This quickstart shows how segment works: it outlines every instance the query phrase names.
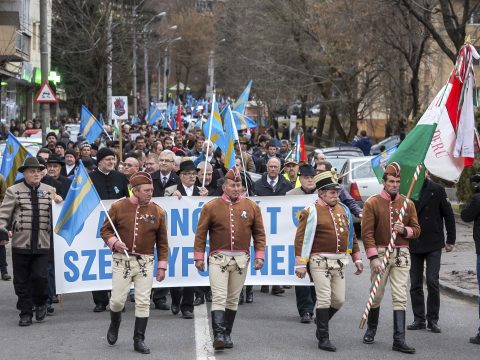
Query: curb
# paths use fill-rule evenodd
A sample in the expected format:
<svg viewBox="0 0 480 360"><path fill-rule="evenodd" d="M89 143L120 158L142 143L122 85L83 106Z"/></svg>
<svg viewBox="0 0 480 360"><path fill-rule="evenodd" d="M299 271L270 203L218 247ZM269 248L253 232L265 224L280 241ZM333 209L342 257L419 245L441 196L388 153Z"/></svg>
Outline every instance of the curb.
<svg viewBox="0 0 480 360"><path fill-rule="evenodd" d="M446 292L451 295L458 297L471 302L478 303L479 301L479 295L461 288L450 284L447 282L439 279L439 283L440 289Z"/></svg>

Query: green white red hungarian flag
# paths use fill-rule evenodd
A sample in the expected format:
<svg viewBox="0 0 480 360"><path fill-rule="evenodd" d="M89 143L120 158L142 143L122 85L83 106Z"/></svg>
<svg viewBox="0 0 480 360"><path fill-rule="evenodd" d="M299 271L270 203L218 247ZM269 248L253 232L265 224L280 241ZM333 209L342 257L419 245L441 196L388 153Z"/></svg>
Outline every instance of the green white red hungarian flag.
<svg viewBox="0 0 480 360"><path fill-rule="evenodd" d="M474 106L477 106L477 99L474 73L473 68L473 59L479 59L480 56L472 45L466 44L460 49L455 66L447 83L440 91L429 106L417 124L390 158L388 162L396 162L400 164L402 183L399 191L406 196L417 165L422 163L434 176L447 180L457 182L464 168L473 165L474 157L474 146L477 139L474 118ZM424 181L424 169L418 180L411 197L417 199Z"/></svg>

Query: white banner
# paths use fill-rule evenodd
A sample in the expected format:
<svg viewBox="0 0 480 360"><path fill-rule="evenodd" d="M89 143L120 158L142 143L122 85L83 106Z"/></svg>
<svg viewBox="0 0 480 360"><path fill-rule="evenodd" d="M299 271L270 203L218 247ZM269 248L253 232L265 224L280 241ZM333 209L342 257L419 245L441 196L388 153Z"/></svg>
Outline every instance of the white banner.
<svg viewBox="0 0 480 360"><path fill-rule="evenodd" d="M128 120L128 97L126 96L112 96L111 111L113 121L114 120Z"/></svg>
<svg viewBox="0 0 480 360"><path fill-rule="evenodd" d="M54 234L56 290L58 294L107 289L111 289L112 267L111 251L104 243L100 236L100 230L106 215L99 204L86 221L82 230L76 237L70 247L60 235ZM264 265L261 270L255 271L251 260L246 285L309 285L308 279L298 279L294 273L295 258L294 251L294 240L298 215L301 210L315 200L316 195L297 196L255 197L255 201L260 205L266 233L267 245ZM166 279L160 283L154 281L153 287L209 286L208 271L199 274L194 264L193 246L198 220L202 206L213 198L193 197L183 197L180 201L175 197L162 197L153 199L167 212L167 223L169 247L169 258ZM62 205L53 204L54 228ZM113 200L108 200L103 203L108 209ZM253 243L250 251L253 259Z"/></svg>

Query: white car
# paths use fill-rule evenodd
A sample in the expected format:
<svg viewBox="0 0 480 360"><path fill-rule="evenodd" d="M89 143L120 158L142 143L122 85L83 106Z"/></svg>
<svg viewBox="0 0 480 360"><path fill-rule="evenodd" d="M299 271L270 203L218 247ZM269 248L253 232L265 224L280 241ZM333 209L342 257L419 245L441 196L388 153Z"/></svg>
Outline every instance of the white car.
<svg viewBox="0 0 480 360"><path fill-rule="evenodd" d="M321 105L317 104L313 106L309 109L309 116L318 116L320 112L320 106Z"/></svg>
<svg viewBox="0 0 480 360"><path fill-rule="evenodd" d="M41 138L25 137L16 137L19 141L26 149L32 156L36 156L37 153L42 146L41 143ZM0 167L2 162L4 151L5 151L6 141L2 141L0 144Z"/></svg>
<svg viewBox="0 0 480 360"><path fill-rule="evenodd" d="M74 143L75 141L76 143L80 128L80 124L67 124L64 126L64 130L68 132L70 136L69 137Z"/></svg>
<svg viewBox="0 0 480 360"><path fill-rule="evenodd" d="M371 162L372 156L366 157L357 157L348 159L342 169L341 174L346 174L342 179L342 183L353 198L363 206L363 203L371 196L379 193L384 188L379 182L372 168Z"/></svg>

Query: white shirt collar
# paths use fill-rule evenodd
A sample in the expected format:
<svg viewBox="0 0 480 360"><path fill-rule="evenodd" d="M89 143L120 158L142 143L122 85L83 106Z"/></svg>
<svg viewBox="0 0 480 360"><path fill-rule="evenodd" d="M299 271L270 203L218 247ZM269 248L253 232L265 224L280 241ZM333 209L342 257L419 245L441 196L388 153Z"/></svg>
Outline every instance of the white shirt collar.
<svg viewBox="0 0 480 360"><path fill-rule="evenodd" d="M273 187L277 184L278 180L278 175L275 179L271 179L267 174L267 180L270 185L273 180L272 188Z"/></svg>
<svg viewBox="0 0 480 360"><path fill-rule="evenodd" d="M194 189L194 185L190 187L186 187L184 184L183 186L187 195L188 196L192 196L193 194Z"/></svg>
<svg viewBox="0 0 480 360"><path fill-rule="evenodd" d="M170 171L168 174L164 175L164 174L160 172L160 175L162 182L164 177L166 177L167 181L170 177L171 173Z"/></svg>

